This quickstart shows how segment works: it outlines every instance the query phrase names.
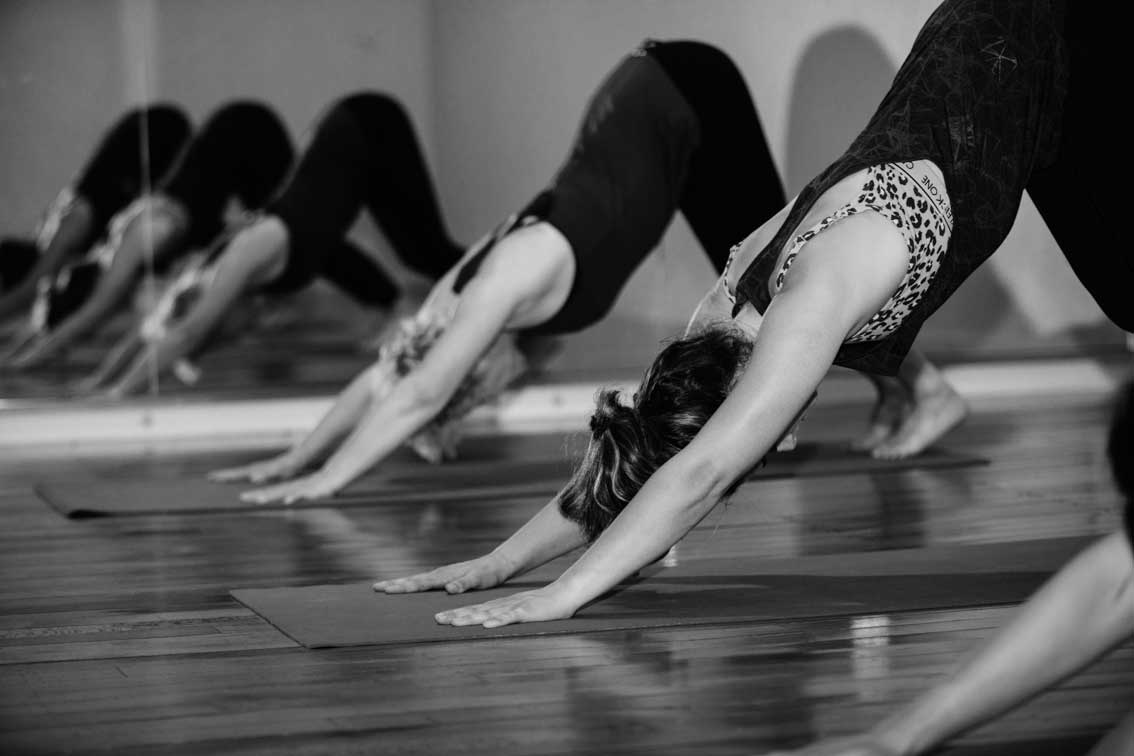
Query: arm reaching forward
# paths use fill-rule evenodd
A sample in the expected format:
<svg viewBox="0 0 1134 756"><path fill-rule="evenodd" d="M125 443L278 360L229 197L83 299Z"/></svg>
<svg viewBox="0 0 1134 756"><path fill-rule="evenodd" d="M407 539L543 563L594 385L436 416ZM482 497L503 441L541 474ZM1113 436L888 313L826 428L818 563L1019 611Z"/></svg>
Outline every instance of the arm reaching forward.
<svg viewBox="0 0 1134 756"><path fill-rule="evenodd" d="M112 221L111 231L105 248L97 254L110 256L110 264L98 281L92 293L82 306L43 338L13 361L14 366L20 368L34 367L73 344L90 332L102 326L127 296L141 275L148 255L159 258L181 244L188 222L183 210L171 202L150 198L136 202Z"/></svg>
<svg viewBox="0 0 1134 756"><path fill-rule="evenodd" d="M585 539L579 527L561 515L557 501L553 499L519 530L489 554L472 560L456 563L410 577L380 581L374 584L374 590L389 594L416 592L443 589L452 594L494 587L584 545Z"/></svg>
<svg viewBox="0 0 1134 756"><path fill-rule="evenodd" d="M190 289L200 297L193 301L188 312L171 324L150 321L143 327L149 332L143 336L148 343L109 391L114 395L124 395L138 390L153 372L162 373L180 359L190 356L221 323L248 290L272 278L286 261L286 231L279 222L269 218L243 231L235 237L217 260L206 267L185 273L196 280L186 282L176 281L166 296L190 295ZM171 302L163 301L158 308L175 308Z"/></svg>
<svg viewBox="0 0 1134 756"><path fill-rule="evenodd" d="M444 330L416 368L399 379L394 379L388 365L379 364L370 369L368 383L352 385L329 415L296 450L303 463L314 461L315 452L327 449L343 434L347 437L318 471L305 477L243 494L244 500L259 503L317 498L335 493L396 449L444 409L459 387L507 327L522 327L545 316L548 291L562 289L563 259L571 254L560 234L544 223L515 231L498 244L460 294L449 326ZM536 253L547 244L559 252L546 255ZM451 285L449 274L437 286ZM440 295L429 298L435 307Z"/></svg>
<svg viewBox="0 0 1134 756"><path fill-rule="evenodd" d="M876 754L887 756L908 756L924 753L951 738L1000 715L1079 670L1134 633L1134 558L1126 534L1116 533L1095 543L1077 556L1036 593L995 637L959 670L864 735L822 742L792 753L796 756L850 756ZM1118 738L1134 738L1129 729Z"/></svg>
<svg viewBox="0 0 1134 756"><path fill-rule="evenodd" d="M691 442L656 469L589 549L558 580L543 589L445 613L438 621L456 625L481 624L488 626L562 618L570 615L661 555L706 516L736 482L768 452L811 397L847 335L872 316L897 287L905 270L907 254L898 232L883 218L866 215L844 221L826 240L819 236L796 262L784 286L766 312L748 364L730 393Z"/></svg>

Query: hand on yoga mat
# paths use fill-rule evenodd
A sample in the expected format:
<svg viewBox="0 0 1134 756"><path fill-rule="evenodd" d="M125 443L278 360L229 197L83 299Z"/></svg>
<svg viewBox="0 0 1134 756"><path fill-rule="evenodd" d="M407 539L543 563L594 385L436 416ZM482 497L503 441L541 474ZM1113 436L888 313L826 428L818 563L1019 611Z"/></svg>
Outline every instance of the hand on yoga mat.
<svg viewBox="0 0 1134 756"><path fill-rule="evenodd" d="M268 459L241 466L221 469L209 472L207 477L212 481L221 482L229 482L246 480L257 484L277 479L293 477L300 469L302 464L289 451Z"/></svg>
<svg viewBox="0 0 1134 756"><path fill-rule="evenodd" d="M298 501L325 498L331 496L341 487L340 483L330 480L320 472L282 483L244 492L240 496L241 500L248 503L263 504L278 502L285 504L290 504Z"/></svg>
<svg viewBox="0 0 1134 756"><path fill-rule="evenodd" d="M491 588L501 584L514 574L515 567L501 556L493 553L475 559L444 566L431 571L407 577L376 582L372 587L376 591L391 594L420 592L438 589L442 589L451 594L458 594L466 591Z"/></svg>
<svg viewBox="0 0 1134 756"><path fill-rule="evenodd" d="M877 738L869 736L852 736L821 741L805 748L791 751L777 751L767 756L900 756L902 751L885 745Z"/></svg>
<svg viewBox="0 0 1134 756"><path fill-rule="evenodd" d="M516 623L549 621L570 618L578 608L577 604L571 601L554 584L538 589L519 593L484 603L441 612L435 615L437 623L456 626L481 625L488 629Z"/></svg>

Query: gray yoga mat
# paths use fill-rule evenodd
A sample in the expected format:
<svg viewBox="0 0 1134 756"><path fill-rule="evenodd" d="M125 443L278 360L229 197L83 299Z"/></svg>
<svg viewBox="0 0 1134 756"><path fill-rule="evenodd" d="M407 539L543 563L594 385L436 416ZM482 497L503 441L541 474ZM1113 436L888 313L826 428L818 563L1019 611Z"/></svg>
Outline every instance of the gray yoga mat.
<svg viewBox="0 0 1134 756"><path fill-rule="evenodd" d="M346 507L434 501L455 501L550 496L559 490L571 472L572 460L562 458L551 460L521 460L502 462L459 463L435 466L423 464L408 469L403 465L391 472L380 471L362 478L334 497L294 504L289 507ZM280 504L264 505L246 504L239 499L239 493L255 486L244 483L213 483L201 477L166 479L114 479L92 476L70 480L58 480L37 484L36 492L48 505L69 518L136 515L226 512L285 507ZM805 444L792 451L769 455L768 464L753 473L750 480L894 472L911 469L943 469L987 464L988 459L936 449L906 460L878 460L833 444Z"/></svg>
<svg viewBox="0 0 1134 756"><path fill-rule="evenodd" d="M939 547L779 559L728 559L686 562L673 567L651 566L639 577L584 608L573 619L496 628L443 626L434 623L435 612L477 603L539 586L541 582L521 580L501 588L452 596L439 592L391 595L373 593L370 583L234 590L230 594L294 640L309 648L415 643L742 622L775 622L790 619L883 613L1017 603L1029 596L1046 578L1092 540L1088 537L980 545Z"/></svg>

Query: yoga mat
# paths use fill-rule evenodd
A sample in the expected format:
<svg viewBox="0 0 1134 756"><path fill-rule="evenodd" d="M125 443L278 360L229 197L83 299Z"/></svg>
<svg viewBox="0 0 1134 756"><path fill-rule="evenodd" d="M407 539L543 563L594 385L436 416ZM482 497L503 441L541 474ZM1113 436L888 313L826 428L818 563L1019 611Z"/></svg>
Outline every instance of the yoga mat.
<svg viewBox="0 0 1134 756"><path fill-rule="evenodd" d="M639 577L586 607L570 620L514 625L493 629L436 625L433 616L440 611L485 601L540 586L539 582L518 581L502 588L451 596L441 592L389 595L372 592L371 583L235 590L230 594L291 638L309 648L414 643L694 625L751 622L1005 604L1023 601L1051 574L1093 539L1074 538L776 559L741 558L687 562L674 567L651 566Z"/></svg>
<svg viewBox="0 0 1134 756"><path fill-rule="evenodd" d="M373 506L388 503L479 500L554 495L571 474L572 460L562 458L553 460L465 463L415 467L414 471L378 472L361 479L334 497L294 504L289 508ZM214 483L202 478L122 480L92 477L70 480L57 480L35 485L37 495L67 518L137 515L233 512L286 507L281 504L263 505L247 504L239 500L240 492L256 487L246 483ZM769 463L750 476L750 480L893 472L911 469L942 469L987 464L987 459L935 449L906 460L878 460L834 444L805 444L792 451L769 455Z"/></svg>

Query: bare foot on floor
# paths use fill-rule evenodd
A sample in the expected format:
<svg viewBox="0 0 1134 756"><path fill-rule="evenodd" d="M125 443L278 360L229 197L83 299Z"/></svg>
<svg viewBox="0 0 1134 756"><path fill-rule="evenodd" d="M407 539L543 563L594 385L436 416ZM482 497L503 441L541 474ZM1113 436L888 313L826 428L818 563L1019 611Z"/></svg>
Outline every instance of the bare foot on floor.
<svg viewBox="0 0 1134 756"><path fill-rule="evenodd" d="M907 412L907 397L906 392L897 381L883 383L875 378L875 384L879 394L871 416L869 429L865 435L851 443L851 449L858 451L872 451L896 433Z"/></svg>
<svg viewBox="0 0 1134 756"><path fill-rule="evenodd" d="M901 459L919 454L961 423L968 414L967 403L946 383L942 382L933 392L916 397L905 409L904 417L890 436L872 448L872 456L879 459Z"/></svg>

